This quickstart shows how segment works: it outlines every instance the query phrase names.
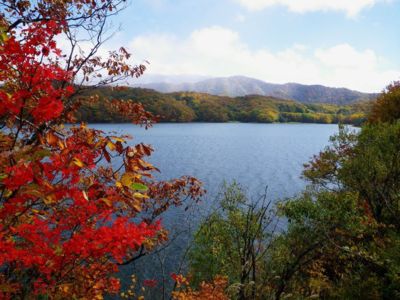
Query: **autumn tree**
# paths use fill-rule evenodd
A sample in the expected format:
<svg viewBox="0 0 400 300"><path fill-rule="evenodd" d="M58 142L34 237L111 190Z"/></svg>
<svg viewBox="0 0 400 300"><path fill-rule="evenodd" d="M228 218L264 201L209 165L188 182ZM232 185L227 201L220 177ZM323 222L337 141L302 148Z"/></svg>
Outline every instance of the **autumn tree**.
<svg viewBox="0 0 400 300"><path fill-rule="evenodd" d="M399 121L385 122L364 125L358 133L341 127L338 134L331 138L331 144L305 166L304 176L311 184L306 192L298 197L282 203L279 211L289 222L287 230L277 239L272 248L270 264L277 280L274 286L276 299L292 295L296 297L315 297L329 299L391 299L399 297L400 286L399 275L400 257L397 251L400 239L398 217L399 211L400 131Z"/></svg>
<svg viewBox="0 0 400 300"><path fill-rule="evenodd" d="M124 49L111 53L109 58L96 57L96 52L103 42L103 35L108 17L118 12L124 6L124 1L105 0L99 1L5 1L0 4L0 121L0 264L0 298L9 299L42 297L101 299L105 293L116 293L119 289L119 280L114 276L120 264L127 264L146 254L169 237L158 218L171 207L182 205L183 198L197 200L203 193L200 183L195 178L185 177L167 182L153 180L152 174L158 170L144 159L153 152L152 146L141 144L127 145L127 136L110 135L82 124L78 126L64 126L64 123L73 121L73 116L81 101L75 97L83 89L90 88L82 83L105 84L130 76L140 76L145 68L141 66L131 66L126 62L130 54ZM137 124L150 126L154 118L139 104L128 101L114 105L115 109L129 117ZM97 42L86 55L79 50L79 36L84 31ZM72 45L66 55L57 46L57 39L65 35ZM101 80L92 81L95 77Z"/></svg>
<svg viewBox="0 0 400 300"><path fill-rule="evenodd" d="M378 98L375 104L373 105L371 113L369 117L369 122L374 123L385 122L392 123L400 119L400 82L394 82L388 86Z"/></svg>

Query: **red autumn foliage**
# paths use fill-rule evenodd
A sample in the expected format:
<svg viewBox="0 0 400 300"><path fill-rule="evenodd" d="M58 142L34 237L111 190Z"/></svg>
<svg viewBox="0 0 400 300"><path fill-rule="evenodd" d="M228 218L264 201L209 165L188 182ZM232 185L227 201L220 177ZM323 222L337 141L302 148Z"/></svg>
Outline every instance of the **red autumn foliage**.
<svg viewBox="0 0 400 300"><path fill-rule="evenodd" d="M0 82L0 122L2 129L0 133L0 299L31 298L39 295L63 299L81 298L90 299L101 298L104 293L116 293L119 289L119 281L114 275L118 269L118 264L124 264L134 260L138 252L143 253L149 252L166 239L166 233L160 221L160 215L170 207L182 205L182 197L197 200L203 193L201 185L195 178L185 177L167 182L156 181L152 175L157 169L144 160L154 151L147 145L127 146L126 137L112 136L84 125L68 127L62 126L76 105L71 105L71 96L76 92L72 81L76 73L72 66L65 70L60 62L62 55L53 38L67 28L67 23L62 20L44 20L30 23L19 30L6 30L0 25ZM152 117L141 105L128 103L125 107L120 103L118 108L130 115L135 122L147 126L151 125ZM128 72L117 68L113 72ZM2 19L0 24L7 24L7 20ZM122 161L120 168L114 166Z"/></svg>

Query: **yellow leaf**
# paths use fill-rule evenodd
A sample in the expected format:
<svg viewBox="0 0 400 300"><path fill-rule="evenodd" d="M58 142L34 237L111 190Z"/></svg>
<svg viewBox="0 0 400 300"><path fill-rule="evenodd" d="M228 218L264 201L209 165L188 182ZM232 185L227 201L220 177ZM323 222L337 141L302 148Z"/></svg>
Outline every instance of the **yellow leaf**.
<svg viewBox="0 0 400 300"><path fill-rule="evenodd" d="M38 187L38 185L34 184L30 184L30 185L26 187L25 192L26 193L33 196L38 197L42 197L42 194Z"/></svg>
<svg viewBox="0 0 400 300"><path fill-rule="evenodd" d="M102 198L101 201L103 201L107 206L112 207L112 201L110 199L106 198Z"/></svg>
<svg viewBox="0 0 400 300"><path fill-rule="evenodd" d="M138 203L133 203L132 206L137 212L140 212L142 209L141 205Z"/></svg>
<svg viewBox="0 0 400 300"><path fill-rule="evenodd" d="M142 199L146 199L150 197L147 195L136 192L133 194L134 197Z"/></svg>
<svg viewBox="0 0 400 300"><path fill-rule="evenodd" d="M124 173L121 177L121 183L125 186L130 187L130 185L134 182L136 177L135 173L129 172L128 173Z"/></svg>
<svg viewBox="0 0 400 300"><path fill-rule="evenodd" d="M111 151L114 151L116 148L115 144L110 141L109 142L108 140L107 145Z"/></svg>
<svg viewBox="0 0 400 300"><path fill-rule="evenodd" d="M77 166L82 168L84 165L84 163L79 159L75 157L74 157L72 161L76 166L77 164Z"/></svg>
<svg viewBox="0 0 400 300"><path fill-rule="evenodd" d="M122 183L119 181L116 182L116 187L121 188L123 187Z"/></svg>
<svg viewBox="0 0 400 300"><path fill-rule="evenodd" d="M112 138L114 140L122 143L125 142L125 139L118 137L114 136L110 136L110 138Z"/></svg>
<svg viewBox="0 0 400 300"><path fill-rule="evenodd" d="M51 194L47 196L44 199L44 203L47 205L54 203L56 200L56 198L54 194Z"/></svg>
<svg viewBox="0 0 400 300"><path fill-rule="evenodd" d="M58 141L58 145L60 148L62 150L66 148L65 143L60 140Z"/></svg>
<svg viewBox="0 0 400 300"><path fill-rule="evenodd" d="M67 292L71 289L70 288L69 284L64 284L60 286L60 289L65 293L69 293Z"/></svg>

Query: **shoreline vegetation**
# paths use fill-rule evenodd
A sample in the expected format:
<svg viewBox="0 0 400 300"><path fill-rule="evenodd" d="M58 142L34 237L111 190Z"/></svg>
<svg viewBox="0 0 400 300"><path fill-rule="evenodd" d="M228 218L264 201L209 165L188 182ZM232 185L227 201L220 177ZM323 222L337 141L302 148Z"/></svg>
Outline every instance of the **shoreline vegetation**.
<svg viewBox="0 0 400 300"><path fill-rule="evenodd" d="M363 101L345 105L340 105L320 103L304 103L271 97L254 95L233 98L224 96L216 96L208 94L191 92L163 93L148 89L123 87L119 88L102 87L86 91L80 98L83 104L76 114L77 121L92 123L122 123L129 122L129 117L123 116L117 108L119 103L129 102L142 104L146 110L159 117L159 123L188 123L192 122L225 123L229 122L252 123L289 123L350 124L358 126L364 123L374 101Z"/></svg>
<svg viewBox="0 0 400 300"><path fill-rule="evenodd" d="M213 288L223 290L227 295L225 299L249 300L258 299L400 299L400 236L399 207L400 175L400 83L393 83L378 99L361 130L357 133L348 131L344 126L340 126L339 132L331 138L328 146L304 165L302 175L308 186L296 196L272 204L265 193L256 202L247 195L244 188L235 182L225 186L218 205L201 223L194 235L193 244L189 252L189 270L192 285L202 291L201 282L214 282ZM287 220L287 227L282 231L277 229L278 220ZM191 295L188 289L182 293Z"/></svg>

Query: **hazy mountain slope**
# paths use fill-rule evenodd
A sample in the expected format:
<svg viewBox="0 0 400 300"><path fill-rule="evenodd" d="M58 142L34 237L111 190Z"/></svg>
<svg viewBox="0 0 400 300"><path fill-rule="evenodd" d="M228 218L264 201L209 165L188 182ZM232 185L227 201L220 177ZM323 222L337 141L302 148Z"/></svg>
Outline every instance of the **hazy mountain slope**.
<svg viewBox="0 0 400 300"><path fill-rule="evenodd" d="M370 100L376 98L377 94L372 94L364 93L344 88L335 88L327 87L320 85L304 85L293 83L289 83L281 86L280 90L284 97L294 99L297 101L305 103L325 103L346 104L353 103L364 100ZM274 96L279 96L276 92Z"/></svg>
<svg viewBox="0 0 400 300"><path fill-rule="evenodd" d="M235 77L217 78L212 78L193 83L170 84L165 82L161 83L155 83L141 84L138 86L152 89L166 93L182 91L188 91L206 93L214 95L235 97L249 95L254 95L271 96L286 99L292 99L304 103L325 103L340 104L340 105L353 103L364 100L369 100L375 98L377 94L369 94L351 90L344 88L332 88L319 85L304 85L295 83L279 84L273 84L247 77L241 76L233 76Z"/></svg>

